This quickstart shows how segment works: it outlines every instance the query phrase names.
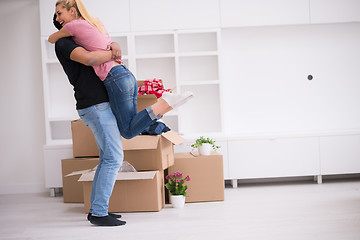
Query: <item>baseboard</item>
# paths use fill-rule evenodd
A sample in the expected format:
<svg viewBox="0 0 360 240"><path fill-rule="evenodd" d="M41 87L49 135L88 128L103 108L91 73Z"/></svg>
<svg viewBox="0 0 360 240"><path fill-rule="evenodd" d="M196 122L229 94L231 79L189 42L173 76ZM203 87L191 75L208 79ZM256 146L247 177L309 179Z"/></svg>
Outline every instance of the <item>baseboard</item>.
<svg viewBox="0 0 360 240"><path fill-rule="evenodd" d="M14 184L12 185L0 185L0 195L5 194L19 194L38 193L43 193L48 192L48 189L46 189L44 184Z"/></svg>

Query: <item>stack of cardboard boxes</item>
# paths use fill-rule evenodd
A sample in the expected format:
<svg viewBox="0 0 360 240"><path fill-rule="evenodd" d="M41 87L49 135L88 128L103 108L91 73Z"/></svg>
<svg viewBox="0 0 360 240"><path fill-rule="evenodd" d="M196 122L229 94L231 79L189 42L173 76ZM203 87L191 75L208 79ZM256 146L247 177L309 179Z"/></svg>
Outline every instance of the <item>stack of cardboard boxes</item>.
<svg viewBox="0 0 360 240"><path fill-rule="evenodd" d="M131 164L138 172L119 172L117 178L109 203L109 212L160 211L165 205L165 196L169 192L165 191L164 172L171 174L178 171L190 176L191 181L187 182L188 188L188 196L185 202L214 201L220 201L224 200L224 189L223 166L222 155L213 152L211 156L200 156L194 153L182 153L174 154L174 145L183 143L184 139L173 131L169 131L160 135L153 136L145 135L140 135L129 140L122 139L124 154L124 160ZM84 209L87 214L90 208L90 199L93 177L94 179L94 168L99 162L99 152L93 135L90 128L86 127L81 120L72 121L73 147L74 159L62 159L63 187L63 192L64 202L80 203L84 202ZM152 95L138 96L138 111L140 111L156 102L158 98Z"/></svg>

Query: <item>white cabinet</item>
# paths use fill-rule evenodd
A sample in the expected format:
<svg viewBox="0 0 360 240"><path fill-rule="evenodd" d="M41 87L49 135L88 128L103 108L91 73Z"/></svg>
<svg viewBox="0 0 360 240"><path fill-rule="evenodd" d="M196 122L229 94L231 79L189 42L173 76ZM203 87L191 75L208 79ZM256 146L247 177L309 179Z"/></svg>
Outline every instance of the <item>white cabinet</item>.
<svg viewBox="0 0 360 240"><path fill-rule="evenodd" d="M221 28L233 27L254 26L279 25L302 24L309 24L309 0L291 0L293 1L284 0L220 0L221 22Z"/></svg>
<svg viewBox="0 0 360 240"><path fill-rule="evenodd" d="M59 188L63 186L62 183L62 175L61 160L64 159L73 158L73 150L72 145L56 145L58 146L52 145L54 146L44 146L44 157L45 179L45 187L48 188Z"/></svg>
<svg viewBox="0 0 360 240"><path fill-rule="evenodd" d="M292 1L282 0L220 0L221 24L221 28L238 27L280 25L316 24L323 23L360 22L360 1L356 0L294 0Z"/></svg>
<svg viewBox="0 0 360 240"><path fill-rule="evenodd" d="M145 31L164 30L187 29L210 28L217 28L220 26L219 5L218 0L198 0L194 1L190 0L176 1L178 0L130 0L130 7L131 31Z"/></svg>
<svg viewBox="0 0 360 240"><path fill-rule="evenodd" d="M282 138L246 139L229 139L228 144L229 172L230 178L235 179L270 178L279 177L286 177L320 175L319 152L318 137L301 137L299 138Z"/></svg>
<svg viewBox="0 0 360 240"><path fill-rule="evenodd" d="M360 0L310 0L311 23L315 24L322 23L330 23L351 22L360 22Z"/></svg>
<svg viewBox="0 0 360 240"><path fill-rule="evenodd" d="M322 175L337 174L343 174L360 173L360 135L347 135L345 136L325 136L320 138L320 147L321 173Z"/></svg>
<svg viewBox="0 0 360 240"><path fill-rule="evenodd" d="M352 23L350 24L329 24L248 28L228 29L222 31L221 36L222 59L221 64L224 94L223 95L223 105L225 133L241 135L285 133L290 132L316 132L334 130L359 129L360 125L360 109L356 103L360 102L360 95L357 90L360 89L360 72L358 67L360 47L360 23ZM314 79L308 80L308 75L312 75Z"/></svg>

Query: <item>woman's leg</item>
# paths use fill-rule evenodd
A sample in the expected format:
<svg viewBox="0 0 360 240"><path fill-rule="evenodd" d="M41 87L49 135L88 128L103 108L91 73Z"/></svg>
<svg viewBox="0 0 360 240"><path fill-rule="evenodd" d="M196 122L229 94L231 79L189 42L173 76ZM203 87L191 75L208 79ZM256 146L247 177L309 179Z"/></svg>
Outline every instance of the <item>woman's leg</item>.
<svg viewBox="0 0 360 240"><path fill-rule="evenodd" d="M158 115L158 116L153 113L152 109L145 109L138 113L137 112L137 100L138 88L136 79L130 71L124 65L118 65L120 66L113 67L104 82L107 90L112 110L116 118L120 134L125 138L129 139L136 136L162 116Z"/></svg>
<svg viewBox="0 0 360 240"><path fill-rule="evenodd" d="M116 118L121 135L125 138L129 139L135 137L160 118L167 112L180 105L193 96L191 95L180 95L165 93L163 99L141 111L137 114L137 103L138 87L136 79L130 71L124 65L120 65L112 68L104 82L106 88L109 96L111 107Z"/></svg>

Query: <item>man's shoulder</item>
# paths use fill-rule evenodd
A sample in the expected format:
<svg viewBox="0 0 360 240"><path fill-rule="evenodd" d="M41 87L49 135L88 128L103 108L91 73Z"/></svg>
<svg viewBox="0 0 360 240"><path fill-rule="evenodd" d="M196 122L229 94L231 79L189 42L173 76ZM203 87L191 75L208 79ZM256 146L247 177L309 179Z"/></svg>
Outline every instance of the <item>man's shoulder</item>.
<svg viewBox="0 0 360 240"><path fill-rule="evenodd" d="M61 38L55 43L55 47L57 48L59 47L63 48L77 46L80 46L76 44L74 40L70 37L64 37L66 38Z"/></svg>
<svg viewBox="0 0 360 240"><path fill-rule="evenodd" d="M70 37L66 37L68 38L62 38L58 40L55 44L55 50L58 57L59 59L60 57L70 59L70 55L75 48L79 47L79 45L75 43L73 39Z"/></svg>

